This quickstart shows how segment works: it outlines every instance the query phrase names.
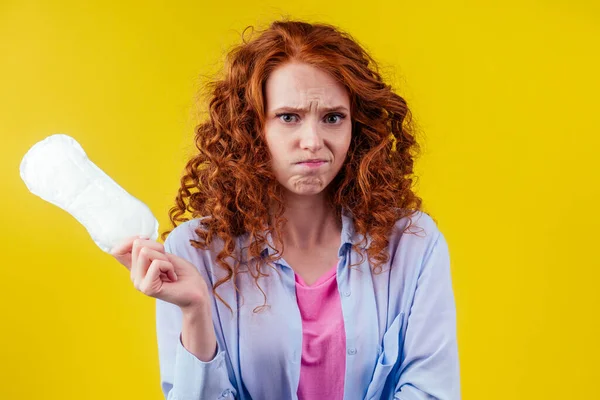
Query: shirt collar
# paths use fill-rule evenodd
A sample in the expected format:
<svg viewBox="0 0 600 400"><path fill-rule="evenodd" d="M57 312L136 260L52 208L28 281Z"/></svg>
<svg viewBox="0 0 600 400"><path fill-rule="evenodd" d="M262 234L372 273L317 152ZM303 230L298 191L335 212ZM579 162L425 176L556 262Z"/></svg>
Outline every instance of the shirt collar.
<svg viewBox="0 0 600 400"><path fill-rule="evenodd" d="M348 245L359 244L362 240L364 235L356 233L351 212L343 207L342 206L341 217L342 223L341 242L338 254L341 257L345 252ZM265 234L266 241L261 250L261 257L266 257L267 255L274 254L274 243L270 231ZM243 251L244 255L244 259L248 259L248 249L244 247ZM361 246L363 249L367 247L369 243L367 242L366 246ZM243 239L247 239L247 234L245 234Z"/></svg>

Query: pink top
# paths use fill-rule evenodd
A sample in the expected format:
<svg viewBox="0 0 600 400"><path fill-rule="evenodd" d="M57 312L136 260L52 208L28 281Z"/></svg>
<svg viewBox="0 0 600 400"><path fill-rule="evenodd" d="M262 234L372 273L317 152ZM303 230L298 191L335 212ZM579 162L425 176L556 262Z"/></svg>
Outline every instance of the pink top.
<svg viewBox="0 0 600 400"><path fill-rule="evenodd" d="M300 400L319 400L323 399L334 400L343 400L344 390L345 362L346 349L344 324L336 278L337 265L320 277L313 285L307 286L300 276L296 274L296 291L298 305L302 319L302 348L300 378L297 394Z"/></svg>

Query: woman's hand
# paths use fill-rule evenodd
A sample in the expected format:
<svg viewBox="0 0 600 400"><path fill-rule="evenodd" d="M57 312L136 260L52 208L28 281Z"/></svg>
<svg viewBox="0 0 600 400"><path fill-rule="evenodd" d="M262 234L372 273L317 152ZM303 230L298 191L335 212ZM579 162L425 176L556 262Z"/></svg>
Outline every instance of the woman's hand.
<svg viewBox="0 0 600 400"><path fill-rule="evenodd" d="M114 257L130 271L130 276L135 288L146 295L177 305L184 311L189 310L205 310L209 304L209 294L207 284L194 265L187 261L170 253L166 253L162 244L152 240L135 236L126 239L111 250L110 254Z"/></svg>
<svg viewBox="0 0 600 400"><path fill-rule="evenodd" d="M218 347L212 320L211 309L207 284L195 266L186 260L166 252L163 245L150 239L135 237L130 237L112 249L110 253L130 271L130 276L135 288L145 294L179 306L182 310L183 318L181 340L184 347L202 361L207 362L214 358Z"/></svg>

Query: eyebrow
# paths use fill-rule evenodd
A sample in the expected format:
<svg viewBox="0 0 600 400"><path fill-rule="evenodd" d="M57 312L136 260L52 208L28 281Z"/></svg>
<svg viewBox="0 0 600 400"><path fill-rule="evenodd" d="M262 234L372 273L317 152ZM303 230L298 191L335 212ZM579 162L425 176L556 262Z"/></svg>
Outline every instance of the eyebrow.
<svg viewBox="0 0 600 400"><path fill-rule="evenodd" d="M296 107L285 106L273 110L272 112L274 113L287 112L296 112L300 113L300 112L304 113L308 112L308 108ZM334 107L325 107L320 109L320 111L328 112L341 111L348 112L347 108L343 106L336 106Z"/></svg>

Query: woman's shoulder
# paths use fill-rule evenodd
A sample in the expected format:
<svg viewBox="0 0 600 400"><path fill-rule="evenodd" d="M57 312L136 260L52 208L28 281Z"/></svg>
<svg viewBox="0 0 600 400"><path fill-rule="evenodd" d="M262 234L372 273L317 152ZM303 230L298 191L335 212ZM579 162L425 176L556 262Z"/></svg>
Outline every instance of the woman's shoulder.
<svg viewBox="0 0 600 400"><path fill-rule="evenodd" d="M202 220L207 217L198 217L182 222L172 229L165 240L165 247L173 251L178 250L180 251L189 247L191 247L190 240L198 240L197 230L202 228Z"/></svg>
<svg viewBox="0 0 600 400"><path fill-rule="evenodd" d="M411 253L415 255L419 254L423 255L432 247L442 234L436 220L427 212L420 210L413 211L402 217L397 220L390 236L390 248L392 252L401 250Z"/></svg>
<svg viewBox="0 0 600 400"><path fill-rule="evenodd" d="M182 222L171 230L165 241L164 245L166 250L174 254L185 256L196 257L201 256L206 258L215 259L225 246L223 239L216 235L212 236L210 243L207 244L206 248L200 248L195 245L192 245L191 241L200 241L199 231L206 231L207 227L203 225L203 221L209 217L198 217ZM239 243L240 236L234 238L237 247Z"/></svg>
<svg viewBox="0 0 600 400"><path fill-rule="evenodd" d="M448 256L443 254L448 251L445 239L435 219L428 213L424 211L418 211L397 220L394 231L390 237L389 246L390 263L391 271L390 280L394 286L394 290L401 291L402 289L416 291L416 284L428 260L432 260L432 255L437 247L436 260L439 261Z"/></svg>
<svg viewBox="0 0 600 400"><path fill-rule="evenodd" d="M413 234L425 237L436 237L441 233L436 220L428 213L422 210L414 210L410 211L405 211L403 216L396 221L392 234Z"/></svg>
<svg viewBox="0 0 600 400"><path fill-rule="evenodd" d="M183 235L185 236L189 236L194 233L194 231L201 225L201 221L206 217L196 218L190 219L180 223L175 227L171 231L168 236L167 239L172 236L175 237L179 237Z"/></svg>

